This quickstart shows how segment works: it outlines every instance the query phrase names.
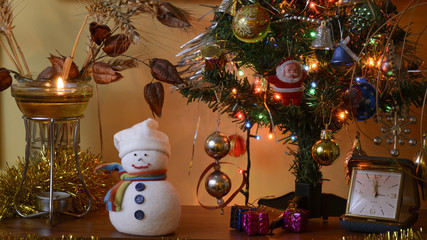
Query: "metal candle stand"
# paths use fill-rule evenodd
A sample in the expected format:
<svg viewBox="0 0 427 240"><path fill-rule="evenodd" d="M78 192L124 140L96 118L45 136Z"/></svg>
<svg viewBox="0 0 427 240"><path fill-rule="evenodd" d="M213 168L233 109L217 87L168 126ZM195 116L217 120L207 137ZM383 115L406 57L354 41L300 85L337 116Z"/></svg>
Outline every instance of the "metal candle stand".
<svg viewBox="0 0 427 240"><path fill-rule="evenodd" d="M86 193L89 199L89 203L86 211L80 214L76 214L68 212L61 212L61 213L69 215L76 217L82 217L88 213L90 209L92 200L91 201L91 196L84 182L81 172L79 164L78 149L78 139L77 135L81 116L76 117L60 118L47 118L27 117L23 116L24 119L26 134L25 164L21 182L15 194L14 199L14 206L17 213L24 218L28 218L37 216L48 213L49 215L49 223L53 226L54 202L53 195L54 191L53 186L53 172L55 152L54 143L54 133L55 123L57 122L61 123L66 122L76 122L74 129L74 135L73 144L76 166L79 178ZM43 211L32 214L24 214L19 211L18 206L18 196L21 189L25 180L29 162L30 160L31 132L29 128L29 121L31 120L45 122L50 122L49 133L50 164L49 206L48 211Z"/></svg>

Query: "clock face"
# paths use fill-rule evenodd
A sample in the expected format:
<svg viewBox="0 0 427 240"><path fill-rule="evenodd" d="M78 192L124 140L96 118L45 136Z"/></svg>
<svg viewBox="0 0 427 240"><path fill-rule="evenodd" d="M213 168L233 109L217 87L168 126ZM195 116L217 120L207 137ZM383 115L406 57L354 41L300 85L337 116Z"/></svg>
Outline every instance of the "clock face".
<svg viewBox="0 0 427 240"><path fill-rule="evenodd" d="M346 215L370 218L392 220L397 220L397 216L400 202L399 200L401 191L402 181L402 173L398 172L382 170L362 169L353 168L352 181L350 188L349 199L347 205L347 210Z"/></svg>

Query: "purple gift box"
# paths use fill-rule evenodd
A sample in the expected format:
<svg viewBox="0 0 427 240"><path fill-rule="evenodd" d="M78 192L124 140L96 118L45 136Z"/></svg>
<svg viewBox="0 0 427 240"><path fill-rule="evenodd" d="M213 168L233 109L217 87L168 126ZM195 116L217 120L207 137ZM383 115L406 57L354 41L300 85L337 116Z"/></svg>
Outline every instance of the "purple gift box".
<svg viewBox="0 0 427 240"><path fill-rule="evenodd" d="M269 230L269 221L267 212L255 211L248 211L243 214L243 228L248 235L255 235L259 234L264 235L268 234Z"/></svg>
<svg viewBox="0 0 427 240"><path fill-rule="evenodd" d="M304 209L289 208L284 211L283 222L283 226L282 228L292 232L302 232L306 230L308 222L309 216L309 211Z"/></svg>

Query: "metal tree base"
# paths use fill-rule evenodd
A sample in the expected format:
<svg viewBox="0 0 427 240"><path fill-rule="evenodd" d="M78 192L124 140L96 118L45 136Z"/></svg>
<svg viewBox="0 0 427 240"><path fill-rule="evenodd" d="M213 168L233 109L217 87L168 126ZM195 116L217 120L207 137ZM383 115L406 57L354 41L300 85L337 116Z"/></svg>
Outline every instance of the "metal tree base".
<svg viewBox="0 0 427 240"><path fill-rule="evenodd" d="M45 214L49 214L49 223L53 226L54 202L53 195L54 191L53 172L55 154L55 150L54 143L55 143L54 134L55 123L76 122L74 128L74 132L73 145L76 167L78 175L86 194L87 194L89 201L87 209L81 214L76 214L69 212L59 212L61 213L69 215L76 217L82 217L88 213L90 209L92 200L91 201L91 196L84 182L81 172L79 164L78 147L78 131L80 123L80 117L60 118L56 119L52 118L33 118L23 116L24 119L26 134L25 165L20 184L15 194L14 199L14 206L16 211L20 216L25 218L29 218ZM31 137L31 132L29 126L30 120L49 123L49 138L50 160L50 175L49 198L49 211L43 211L31 214L23 214L18 208L18 204L19 200L18 197L26 178L28 166L30 159Z"/></svg>

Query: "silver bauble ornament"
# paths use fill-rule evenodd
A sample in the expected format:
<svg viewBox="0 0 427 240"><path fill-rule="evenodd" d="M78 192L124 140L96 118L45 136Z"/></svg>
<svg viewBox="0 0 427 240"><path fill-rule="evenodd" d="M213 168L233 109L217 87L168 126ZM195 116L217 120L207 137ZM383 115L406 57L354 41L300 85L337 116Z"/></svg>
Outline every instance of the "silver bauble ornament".
<svg viewBox="0 0 427 240"><path fill-rule="evenodd" d="M314 144L312 148L312 156L315 161L320 165L325 166L331 165L338 157L340 154L340 150L338 145L332 138L332 131L330 130L322 130L321 133L321 139Z"/></svg>
<svg viewBox="0 0 427 240"><path fill-rule="evenodd" d="M205 187L208 193L212 196L218 199L220 199L224 196L230 191L231 187L231 181L229 177L224 173L218 170L216 170L213 172L206 178L205 183Z"/></svg>
<svg viewBox="0 0 427 240"><path fill-rule="evenodd" d="M230 149L230 142L228 138L225 134L219 132L215 132L206 138L205 142L205 146L204 144L205 151L209 156L217 160L221 159L222 158L227 155Z"/></svg>

